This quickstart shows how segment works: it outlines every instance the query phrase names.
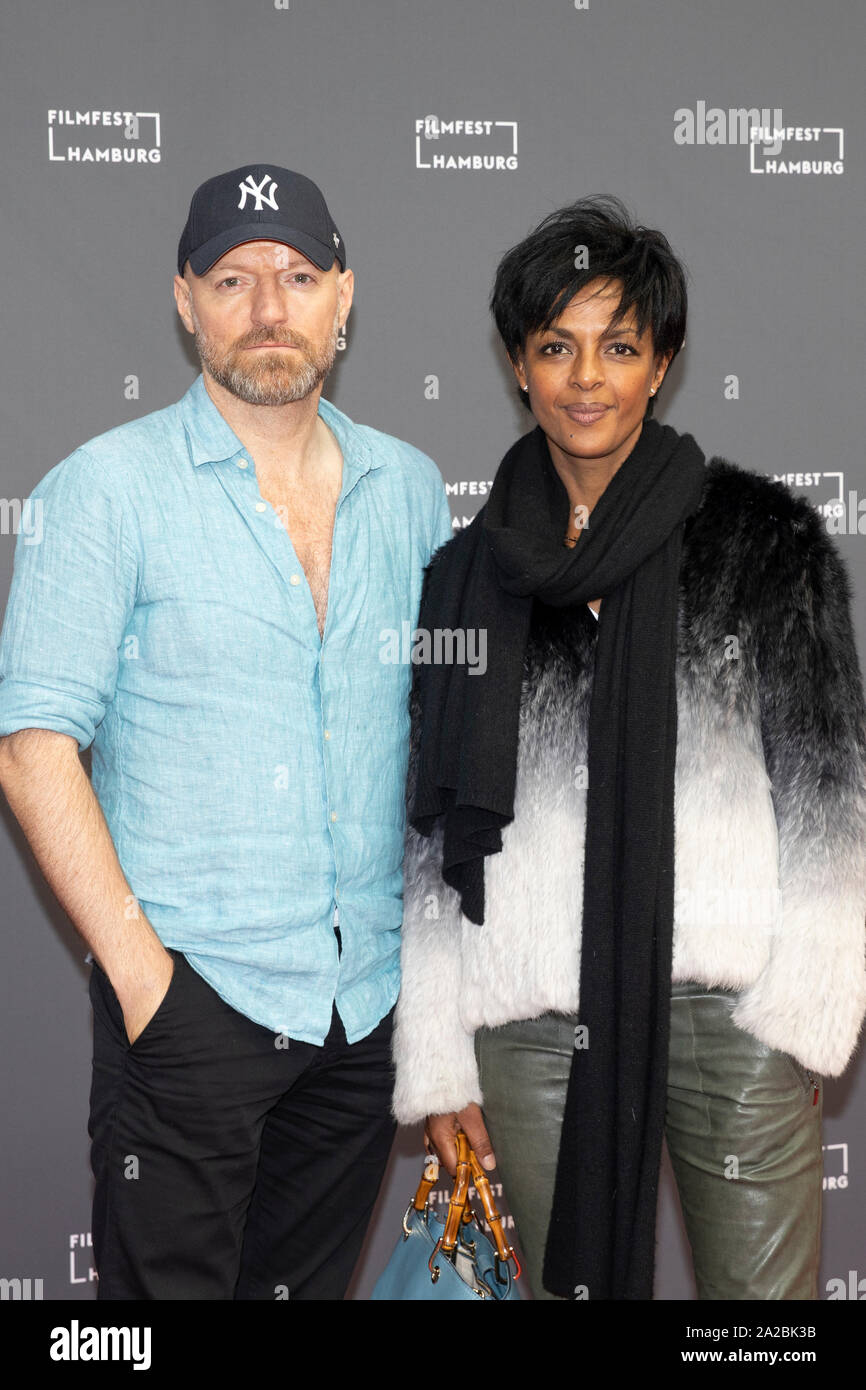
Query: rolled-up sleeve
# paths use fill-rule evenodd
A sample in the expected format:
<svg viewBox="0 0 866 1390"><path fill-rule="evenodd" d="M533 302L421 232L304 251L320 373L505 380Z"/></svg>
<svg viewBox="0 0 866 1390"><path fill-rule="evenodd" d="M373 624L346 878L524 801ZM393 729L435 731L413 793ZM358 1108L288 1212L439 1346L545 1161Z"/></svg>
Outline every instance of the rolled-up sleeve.
<svg viewBox="0 0 866 1390"><path fill-rule="evenodd" d="M81 447L52 469L37 485L26 504L29 526L20 528L16 543L13 577L0 640L0 737L29 727L53 730L74 736L81 750L88 748L114 696L122 642L135 604L139 566L131 526L110 469Z"/></svg>

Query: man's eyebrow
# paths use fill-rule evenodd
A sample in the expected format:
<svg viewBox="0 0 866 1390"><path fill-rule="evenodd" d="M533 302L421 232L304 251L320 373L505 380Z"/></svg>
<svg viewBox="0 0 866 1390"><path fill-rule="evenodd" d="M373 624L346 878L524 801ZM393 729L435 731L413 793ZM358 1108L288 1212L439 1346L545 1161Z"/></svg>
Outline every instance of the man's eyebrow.
<svg viewBox="0 0 866 1390"><path fill-rule="evenodd" d="M212 267L207 274L218 275L240 273L256 273L257 268L229 262L218 267ZM301 265L312 265L313 263L299 253L287 258L285 264L280 264L277 269L286 269Z"/></svg>

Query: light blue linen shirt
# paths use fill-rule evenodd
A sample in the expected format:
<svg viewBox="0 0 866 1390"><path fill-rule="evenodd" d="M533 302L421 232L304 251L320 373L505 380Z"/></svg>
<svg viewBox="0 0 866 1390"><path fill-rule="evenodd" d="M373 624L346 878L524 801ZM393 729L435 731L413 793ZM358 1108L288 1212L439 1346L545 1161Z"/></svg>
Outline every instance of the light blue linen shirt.
<svg viewBox="0 0 866 1390"><path fill-rule="evenodd" d="M31 727L57 730L92 748L92 780L132 893L164 944L179 950L231 1006L271 1030L320 1045L329 1031L334 999L350 1043L368 1035L398 997L410 663L382 660L384 633L416 624L424 568L433 552L453 534L442 477L431 459L410 445L353 421L324 399L318 409L343 451L342 485L336 509L326 622L321 641L310 587L286 529L259 491L252 459L209 397L200 375L180 402L91 439L51 470L30 494L31 517L41 508L41 540L17 537L13 579L0 642L0 735ZM338 908L342 955L333 929Z"/></svg>

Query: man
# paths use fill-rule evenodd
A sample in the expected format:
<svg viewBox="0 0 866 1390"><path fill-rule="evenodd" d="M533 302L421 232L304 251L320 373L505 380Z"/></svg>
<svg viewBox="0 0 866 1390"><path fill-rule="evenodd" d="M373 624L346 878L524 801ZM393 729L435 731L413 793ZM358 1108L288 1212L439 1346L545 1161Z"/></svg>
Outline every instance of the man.
<svg viewBox="0 0 866 1390"><path fill-rule="evenodd" d="M44 509L41 545L19 545L0 649L0 781L49 883L93 954L94 1056L89 1128L95 1177L93 1241L101 1299L315 1299L343 1297L365 1233L392 1141L390 1035L398 988L409 667L381 660L382 632L416 620L424 565L452 532L445 489L433 461L407 444L353 422L320 396L353 300L344 242L315 183L281 167L252 164L212 178L196 189L179 247L175 303L201 357L202 372L179 403L99 435L51 470L32 493ZM93 743L92 787L77 755Z"/></svg>

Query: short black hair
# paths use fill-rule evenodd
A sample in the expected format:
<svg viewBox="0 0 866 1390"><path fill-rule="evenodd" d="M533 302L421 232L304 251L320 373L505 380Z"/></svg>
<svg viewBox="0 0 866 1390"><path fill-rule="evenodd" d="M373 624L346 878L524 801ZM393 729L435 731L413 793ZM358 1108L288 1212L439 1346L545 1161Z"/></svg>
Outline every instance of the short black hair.
<svg viewBox="0 0 866 1390"><path fill-rule="evenodd" d="M687 271L662 233L636 223L623 202L612 194L589 195L546 216L525 239L506 253L498 266L489 306L511 362L524 352L529 334L546 329L585 286L598 279L622 281L623 289L620 304L611 321L614 326L622 321L634 307L638 333L650 326L654 353L663 357L670 352L672 361L683 345L687 318ZM583 247L586 251L583 269L574 264ZM531 409L526 392L517 392L522 403ZM647 414L651 415L657 395L648 399Z"/></svg>

